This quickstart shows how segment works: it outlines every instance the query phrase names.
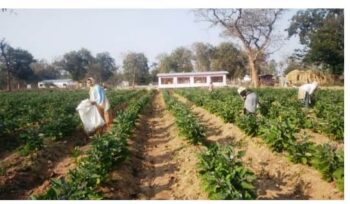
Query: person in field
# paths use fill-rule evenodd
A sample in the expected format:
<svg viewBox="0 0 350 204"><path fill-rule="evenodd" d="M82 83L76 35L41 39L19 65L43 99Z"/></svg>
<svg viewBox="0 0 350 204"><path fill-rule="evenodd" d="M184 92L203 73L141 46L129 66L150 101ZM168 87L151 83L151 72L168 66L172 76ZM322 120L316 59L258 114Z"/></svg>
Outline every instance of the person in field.
<svg viewBox="0 0 350 204"><path fill-rule="evenodd" d="M112 123L112 119L110 111L110 105L109 101L106 96L106 94L104 88L96 83L95 84L95 80L91 77L87 79L87 84L90 89L89 90L90 100L92 105L96 105L100 113L106 124L106 128L108 129L111 127Z"/></svg>
<svg viewBox="0 0 350 204"><path fill-rule="evenodd" d="M256 93L244 87L239 87L237 91L238 91L238 93L244 101L244 114L255 114L256 112L257 107L258 103L258 98Z"/></svg>
<svg viewBox="0 0 350 204"><path fill-rule="evenodd" d="M309 105L311 105L314 100L313 98L314 94L318 87L318 83L316 82L311 83L305 84L299 87L298 92L298 100L300 100L302 104L303 103L305 107L309 107Z"/></svg>

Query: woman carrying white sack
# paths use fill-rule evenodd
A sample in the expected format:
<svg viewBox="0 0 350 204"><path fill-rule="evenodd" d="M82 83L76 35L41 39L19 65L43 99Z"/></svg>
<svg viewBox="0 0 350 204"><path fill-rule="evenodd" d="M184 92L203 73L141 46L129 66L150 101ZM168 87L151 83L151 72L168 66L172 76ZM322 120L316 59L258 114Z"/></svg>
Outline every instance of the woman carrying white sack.
<svg viewBox="0 0 350 204"><path fill-rule="evenodd" d="M299 100L303 103L305 107L309 107L313 101L312 96L313 98L314 93L318 87L318 83L316 82L311 83L305 84L299 87L298 94L298 100Z"/></svg>
<svg viewBox="0 0 350 204"><path fill-rule="evenodd" d="M106 96L106 95L105 91L103 87L95 83L95 80L91 77L87 79L87 84L90 89L89 91L90 99L92 105L96 105L102 118L104 119L107 129L108 129L111 127L112 123L112 117L110 111L110 104Z"/></svg>

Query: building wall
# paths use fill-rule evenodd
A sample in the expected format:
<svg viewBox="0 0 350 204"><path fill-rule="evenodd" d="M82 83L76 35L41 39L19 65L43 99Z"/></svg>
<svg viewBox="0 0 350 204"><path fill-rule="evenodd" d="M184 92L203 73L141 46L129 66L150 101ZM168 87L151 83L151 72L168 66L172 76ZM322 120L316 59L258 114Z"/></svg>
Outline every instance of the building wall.
<svg viewBox="0 0 350 204"><path fill-rule="evenodd" d="M223 78L222 82L213 82L214 87L218 87L225 86L227 85L226 80L226 75L204 75L200 76L176 76L170 77L166 76L158 77L158 87L161 88L175 88L194 87L208 87L211 81L211 77L221 77ZM178 80L178 78L186 78L188 77L190 78L189 83L181 83L181 80ZM201 81L196 77L203 77L207 80L203 83L195 83L195 81ZM169 81L163 79L171 79L173 80L173 84L163 84L162 81Z"/></svg>
<svg viewBox="0 0 350 204"><path fill-rule="evenodd" d="M64 88L73 87L77 86L77 83L76 82L72 82L68 81L69 82L52 82L53 85L46 85L46 84L42 82L38 82L38 88Z"/></svg>

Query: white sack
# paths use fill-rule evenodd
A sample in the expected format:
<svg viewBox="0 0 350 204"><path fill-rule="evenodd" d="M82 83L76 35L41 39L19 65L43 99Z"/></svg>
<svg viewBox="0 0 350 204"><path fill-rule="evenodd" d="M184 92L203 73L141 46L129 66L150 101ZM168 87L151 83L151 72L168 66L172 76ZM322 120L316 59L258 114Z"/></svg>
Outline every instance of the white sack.
<svg viewBox="0 0 350 204"><path fill-rule="evenodd" d="M90 133L94 131L105 124L105 122L101 116L96 106L91 104L90 100L89 99L85 99L78 105L76 109L79 113L81 119L83 123L84 129L87 133Z"/></svg>

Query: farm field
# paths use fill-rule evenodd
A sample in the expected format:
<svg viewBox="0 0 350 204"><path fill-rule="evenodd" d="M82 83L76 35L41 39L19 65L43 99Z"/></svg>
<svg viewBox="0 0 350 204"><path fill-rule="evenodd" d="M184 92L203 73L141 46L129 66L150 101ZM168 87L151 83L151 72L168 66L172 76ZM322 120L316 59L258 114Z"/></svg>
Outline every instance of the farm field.
<svg viewBox="0 0 350 204"><path fill-rule="evenodd" d="M320 199L344 200L344 90L319 90L316 94L316 103L309 109L304 109L297 100L297 89L256 89L260 102L256 116L244 115L242 110L243 102L234 88L215 89L212 93L204 89L189 89L167 90L129 90L107 91L114 117L112 130L87 136L83 131L81 122L75 109L81 100L89 97L87 91L52 91L0 93L0 199L38 199L42 200L105 199L220 199L238 200L295 199L309 200Z"/></svg>

